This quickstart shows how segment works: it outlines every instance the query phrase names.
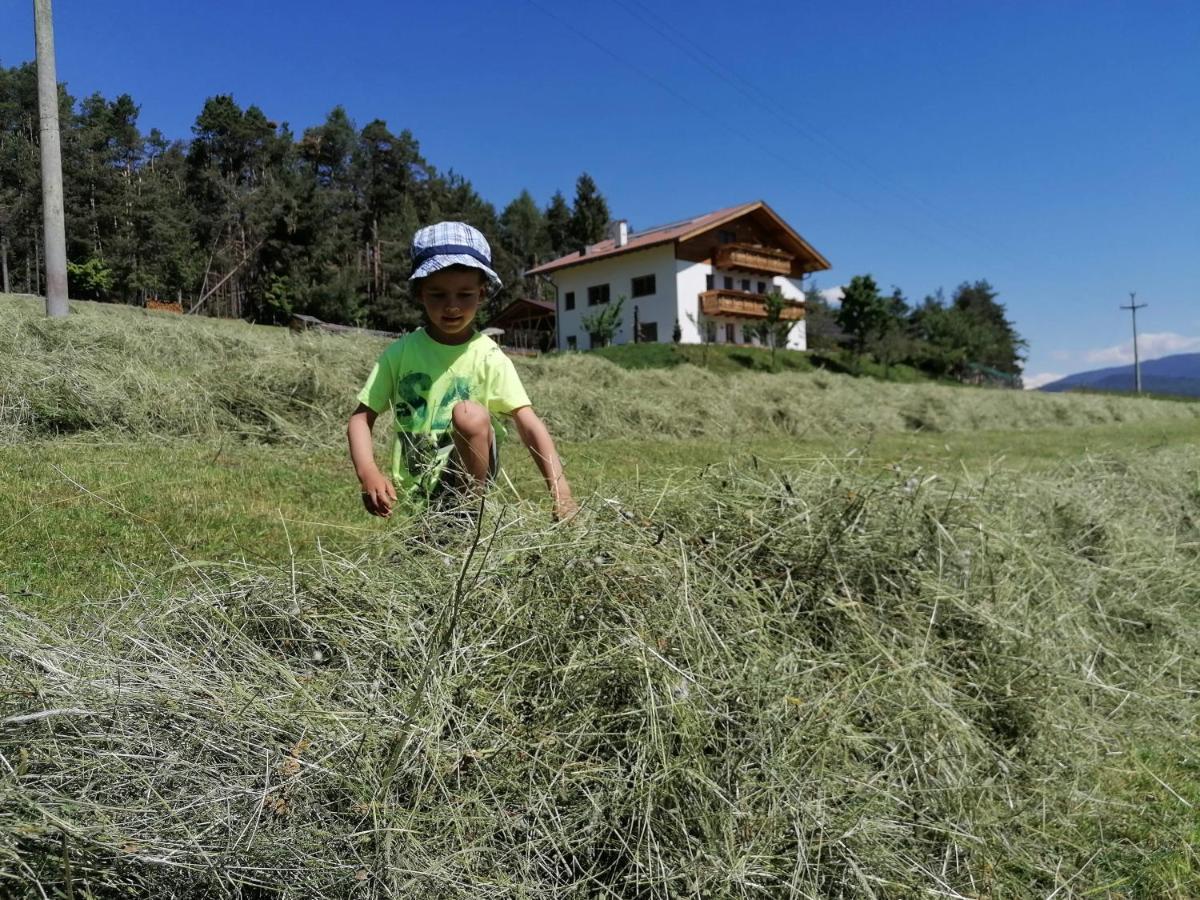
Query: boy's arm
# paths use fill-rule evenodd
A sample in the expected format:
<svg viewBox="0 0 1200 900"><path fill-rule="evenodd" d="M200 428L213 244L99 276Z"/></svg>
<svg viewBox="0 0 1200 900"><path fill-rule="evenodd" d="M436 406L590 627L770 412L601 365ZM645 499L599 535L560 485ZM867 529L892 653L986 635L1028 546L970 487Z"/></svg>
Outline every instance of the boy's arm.
<svg viewBox="0 0 1200 900"><path fill-rule="evenodd" d="M374 457L372 430L378 414L361 402L348 421L347 432L351 459L362 488L362 499L367 510L374 515L389 517L397 497L395 488L391 480L380 471Z"/></svg>
<svg viewBox="0 0 1200 900"><path fill-rule="evenodd" d="M512 416L522 443L526 446L547 483L554 505L554 518L559 521L570 520L579 510L573 498L553 441L544 424L529 405L513 410Z"/></svg>

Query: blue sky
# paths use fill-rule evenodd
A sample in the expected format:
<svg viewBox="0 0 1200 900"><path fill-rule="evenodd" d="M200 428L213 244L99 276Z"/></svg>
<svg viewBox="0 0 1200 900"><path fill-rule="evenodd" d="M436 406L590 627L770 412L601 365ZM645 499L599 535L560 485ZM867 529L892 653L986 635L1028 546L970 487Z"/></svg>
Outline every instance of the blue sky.
<svg viewBox="0 0 1200 900"><path fill-rule="evenodd" d="M525 187L543 202L586 169L595 177L615 214L636 229L756 198L765 199L835 265L817 279L827 289L865 271L917 302L927 293L981 277L991 281L1030 347L1028 376L1067 373L1121 361L1129 356L1128 291L1150 305L1139 313L1143 357L1200 348L1200 2L766 2L611 0L470 0L426 6L410 2L103 3L55 0L59 75L75 95L129 93L142 105L141 125L185 138L206 96L228 92L300 132L341 103L360 125L376 117L414 132L432 163L465 174L499 208ZM29 0L0 0L0 64L13 65L34 55Z"/></svg>

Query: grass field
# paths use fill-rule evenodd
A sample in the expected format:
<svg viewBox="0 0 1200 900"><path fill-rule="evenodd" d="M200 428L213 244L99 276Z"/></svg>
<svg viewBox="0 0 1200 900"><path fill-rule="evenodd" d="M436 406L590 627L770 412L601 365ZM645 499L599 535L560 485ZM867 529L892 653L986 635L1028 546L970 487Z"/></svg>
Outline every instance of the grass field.
<svg viewBox="0 0 1200 900"><path fill-rule="evenodd" d="M239 443L212 446L183 443L110 442L77 438L0 447L0 593L54 601L109 594L138 574L156 574L184 560L244 560L253 563L282 565L294 555L313 557L318 546L333 550L355 549L390 527L364 514L345 452L334 449L307 449ZM626 441L561 442L560 450L578 492L587 499L632 486L639 490L687 483L706 467L730 461L740 467L800 468L833 460L860 460L880 470L895 465L952 479L988 471L1045 471L1092 457L1129 459L1158 449L1200 442L1200 422L1172 421L1079 428L1065 436L1061 429L936 434L888 433L867 438L731 441L696 440L640 441L633 456ZM497 498L538 504L544 491L538 473L520 444L509 444L503 455L505 466Z"/></svg>
<svg viewBox="0 0 1200 900"><path fill-rule="evenodd" d="M485 897L1192 897L1200 895L1200 652L1200 420L1195 405L858 381L822 372L773 374L622 370L587 356L524 365L531 393L564 438L559 445L585 510L575 527L551 527L536 470L511 442L480 540L435 520L373 520L362 512L339 432L349 393L379 345L85 305L72 324L9 320L0 338L0 533L0 896Z"/></svg>
<svg viewBox="0 0 1200 900"><path fill-rule="evenodd" d="M800 352L779 350L774 354L763 348L718 344L717 345L647 344L612 346L593 351L595 355L628 369L667 369L689 364L719 374L742 374L748 372L827 372L867 376L893 382L912 383L932 380L927 376L908 365L900 364L885 367L872 359L841 351Z"/></svg>

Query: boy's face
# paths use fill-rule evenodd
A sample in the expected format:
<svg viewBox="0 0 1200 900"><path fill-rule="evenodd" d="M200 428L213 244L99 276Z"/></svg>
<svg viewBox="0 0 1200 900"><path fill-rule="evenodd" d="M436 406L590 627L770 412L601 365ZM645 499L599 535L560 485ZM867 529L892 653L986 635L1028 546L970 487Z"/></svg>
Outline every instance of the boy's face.
<svg viewBox="0 0 1200 900"><path fill-rule="evenodd" d="M484 276L477 270L469 268L453 268L438 271L424 279L421 288L421 299L427 314L432 335L438 341L451 344L464 342L472 336L471 326L484 293Z"/></svg>

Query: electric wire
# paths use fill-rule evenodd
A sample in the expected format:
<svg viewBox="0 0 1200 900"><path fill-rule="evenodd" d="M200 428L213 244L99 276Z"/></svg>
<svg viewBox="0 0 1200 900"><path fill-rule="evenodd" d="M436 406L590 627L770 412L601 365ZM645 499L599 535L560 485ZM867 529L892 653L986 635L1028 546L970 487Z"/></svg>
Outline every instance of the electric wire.
<svg viewBox="0 0 1200 900"><path fill-rule="evenodd" d="M528 4L613 60L643 78L688 107L707 116L711 111L683 93L651 71L618 53L537 0L525 0ZM799 170L800 176L817 183L829 192L879 218L896 219L887 211L840 188L822 174L809 170ZM744 132L736 131L735 135L743 141L786 167L791 171L796 172L796 161ZM959 254L962 248L953 246L940 238L924 230L910 227L900 228L909 235L918 236L952 254ZM899 228L903 223L896 223Z"/></svg>
<svg viewBox="0 0 1200 900"><path fill-rule="evenodd" d="M815 127L802 124L789 108L761 88L732 69L724 66L711 54L643 4L626 0L611 1L695 61L713 75L787 125L802 139L819 148L823 148L849 168L857 168L878 187L906 203L923 208L929 221L945 228L952 217L929 201L898 186L870 164ZM957 236L966 231L985 243L990 252L996 241L962 220L953 223Z"/></svg>

